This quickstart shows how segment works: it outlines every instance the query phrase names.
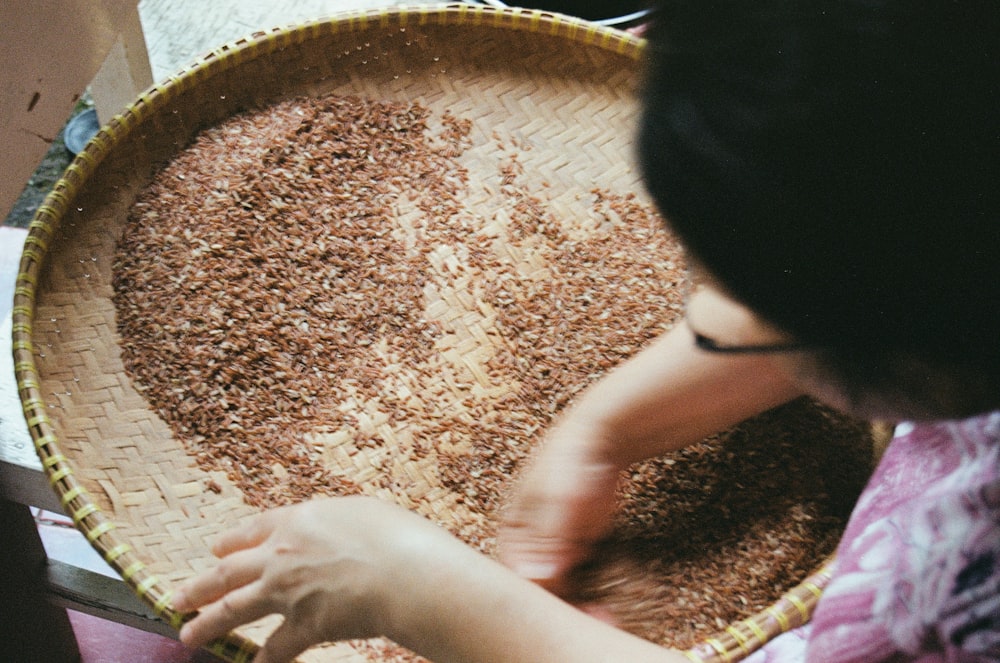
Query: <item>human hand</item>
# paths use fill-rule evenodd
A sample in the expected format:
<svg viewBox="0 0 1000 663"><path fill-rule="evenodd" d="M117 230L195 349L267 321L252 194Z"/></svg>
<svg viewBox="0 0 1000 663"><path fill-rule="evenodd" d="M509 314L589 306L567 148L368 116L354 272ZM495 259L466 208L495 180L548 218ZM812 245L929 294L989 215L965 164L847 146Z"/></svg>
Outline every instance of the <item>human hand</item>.
<svg viewBox="0 0 1000 663"><path fill-rule="evenodd" d="M681 448L758 413L802 395L802 389L781 362L768 355L726 356L705 352L695 347L689 327L677 325L586 390L549 436L534 463L529 467L507 512L499 536L500 559L514 571L565 597L572 588L567 586L568 571L588 556L594 543L610 533L615 507L615 492L620 471L635 462Z"/></svg>
<svg viewBox="0 0 1000 663"><path fill-rule="evenodd" d="M371 498L350 497L315 500L262 513L221 537L211 550L221 561L217 567L180 585L172 600L178 612L201 611L181 629L180 640L192 647L202 646L239 626L274 613L284 614L285 620L263 646L255 662L270 663L289 660L310 646L321 642L395 634L395 617L422 604L420 593L432 590L424 578L446 567L447 573L460 578L468 556L474 553L444 531L415 514Z"/></svg>
<svg viewBox="0 0 1000 663"><path fill-rule="evenodd" d="M530 579L556 594L569 597L573 591L568 581L570 571L589 556L593 545L610 531L616 506L615 494L621 467L600 456L597 450L604 448L596 439L596 429L583 426L570 419L554 429L520 482L514 497L504 513L498 539L499 559L521 576Z"/></svg>

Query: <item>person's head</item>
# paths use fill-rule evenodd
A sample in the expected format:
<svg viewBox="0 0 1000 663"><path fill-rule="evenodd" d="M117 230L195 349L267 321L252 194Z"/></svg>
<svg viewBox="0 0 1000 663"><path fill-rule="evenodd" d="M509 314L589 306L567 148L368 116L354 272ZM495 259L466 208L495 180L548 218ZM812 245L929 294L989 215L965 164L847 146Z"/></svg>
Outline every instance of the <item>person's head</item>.
<svg viewBox="0 0 1000 663"><path fill-rule="evenodd" d="M891 400L899 415L940 417L964 415L1000 407L1000 229L995 176L1000 145L997 39L1000 7L997 3L899 0L664 0L649 33L648 68L639 146L645 182L663 215L691 253L730 296L811 350L797 353L805 372L837 387L854 406L884 411Z"/></svg>

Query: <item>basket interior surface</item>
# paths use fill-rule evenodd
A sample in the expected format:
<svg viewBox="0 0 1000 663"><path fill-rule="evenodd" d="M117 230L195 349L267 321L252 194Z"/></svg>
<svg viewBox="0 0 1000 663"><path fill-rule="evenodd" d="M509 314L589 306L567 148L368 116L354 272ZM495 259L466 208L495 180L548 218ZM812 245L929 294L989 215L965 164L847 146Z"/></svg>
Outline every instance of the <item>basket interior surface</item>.
<svg viewBox="0 0 1000 663"><path fill-rule="evenodd" d="M232 465L204 463L132 379L115 303L115 259L133 207L158 172L204 131L236 115L300 97L338 96L421 104L437 122L447 116L469 121L468 140L457 159L469 178L461 199L468 223L502 229L511 217L503 167L517 161L522 189L538 199L569 235L583 236L608 219L594 212L594 191L635 194L638 205L648 206L634 161L632 135L636 121L640 42L624 34L543 13L463 7L373 12L272 31L219 49L197 65L148 92L99 134L72 166L35 221L22 263L15 322L15 360L29 424L53 483L83 532L155 608L176 622L169 606L169 586L213 564L207 543L242 518L255 512ZM488 530L491 514L473 509L462 492L442 478L436 453L415 453L413 423L388 418L389 401L357 397L340 403L352 423L347 431L318 427L305 435L328 470L365 492L396 501L452 528L455 532ZM392 367L391 385L427 411L457 413L511 396L519 384L497 381L485 366L506 341L495 331L495 317L474 295L475 277L455 280L462 254L451 245L429 251L425 314L438 326L434 358L417 367L380 356L380 366ZM492 249L526 281L543 281L553 268L538 245L497 241ZM303 661L371 661L373 649L343 643L307 652ZM657 329L669 328L679 316L679 294L668 295ZM269 621L242 630L247 642L258 642L274 625ZM454 439L446 443L451 456L473 453L470 439ZM237 658L253 648L240 640L231 647ZM405 225L413 210L401 212L393 222ZM374 445L356 444L358 437L380 441Z"/></svg>

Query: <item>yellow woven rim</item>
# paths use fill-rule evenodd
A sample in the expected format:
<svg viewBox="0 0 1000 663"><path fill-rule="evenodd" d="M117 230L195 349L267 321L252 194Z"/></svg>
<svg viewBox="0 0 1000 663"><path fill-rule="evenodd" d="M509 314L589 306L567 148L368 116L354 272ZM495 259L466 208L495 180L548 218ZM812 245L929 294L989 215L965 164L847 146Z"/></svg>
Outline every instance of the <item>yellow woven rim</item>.
<svg viewBox="0 0 1000 663"><path fill-rule="evenodd" d="M149 88L119 114L113 117L75 158L36 213L25 238L15 289L12 314L13 354L15 374L26 422L47 477L74 523L100 555L159 617L178 630L186 618L171 607L171 592L117 533L115 523L108 517L75 474L71 462L61 449L55 426L46 411L49 405L41 390L33 334L39 279L49 248L64 217L71 209L80 191L112 149L179 94L244 63L321 36L347 35L373 27L390 28L423 25L492 27L555 36L639 60L645 41L625 32L576 19L542 11L460 4L441 6L398 7L341 14L334 17L259 32L221 46L163 82ZM830 574L825 566L774 605L748 620L740 621L685 654L693 661L739 661L776 635L806 622ZM213 654L238 663L251 660L259 647L247 638L233 633L209 647Z"/></svg>

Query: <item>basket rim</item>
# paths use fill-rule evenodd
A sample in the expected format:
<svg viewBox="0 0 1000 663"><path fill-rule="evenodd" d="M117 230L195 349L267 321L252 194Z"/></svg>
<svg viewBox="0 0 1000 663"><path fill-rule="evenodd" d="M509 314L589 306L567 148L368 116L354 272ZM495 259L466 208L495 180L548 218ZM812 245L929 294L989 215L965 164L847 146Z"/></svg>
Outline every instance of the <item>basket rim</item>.
<svg viewBox="0 0 1000 663"><path fill-rule="evenodd" d="M402 28L421 25L490 27L557 37L639 60L646 44L644 39L612 27L549 11L464 3L430 5L406 5L342 12L325 17L257 31L220 45L139 94L135 100L103 125L71 162L37 210L25 238L16 279L12 312L12 349L16 382L27 426L44 471L64 509L91 545L156 616L178 630L192 615L181 614L171 606L172 591L153 573L119 534L116 525L77 478L72 462L62 451L56 428L45 410L50 406L42 393L32 338L39 278L60 223L81 190L115 146L179 94L204 81L275 51L325 36L356 33L374 26ZM724 632L683 653L692 661L733 661L745 657L778 634L806 622L829 577L829 558L821 568L760 613L726 628ZM236 663L250 661L260 647L246 637L233 632L208 647L217 656Z"/></svg>

